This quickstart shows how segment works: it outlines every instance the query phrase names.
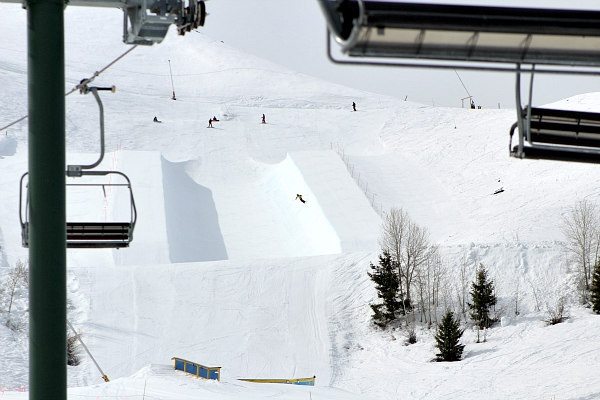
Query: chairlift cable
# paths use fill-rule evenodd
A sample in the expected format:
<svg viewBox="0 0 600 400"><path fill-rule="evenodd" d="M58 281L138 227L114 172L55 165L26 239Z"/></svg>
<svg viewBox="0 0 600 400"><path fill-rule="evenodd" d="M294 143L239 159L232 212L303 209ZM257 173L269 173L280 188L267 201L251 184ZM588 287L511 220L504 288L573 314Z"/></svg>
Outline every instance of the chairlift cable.
<svg viewBox="0 0 600 400"><path fill-rule="evenodd" d="M134 45L112 61L100 70L95 72L90 78L85 79L65 94L65 97L71 94L79 89L81 85L86 85L90 83L97 77L137 47L139 45ZM0 132L24 120L28 117L28 114L14 121L7 125L0 128Z"/></svg>
<svg viewBox="0 0 600 400"><path fill-rule="evenodd" d="M458 78L462 85L469 97L469 98L473 98L472 97L463 81L462 80L456 69L454 69L454 71L456 74Z"/></svg>
<svg viewBox="0 0 600 400"><path fill-rule="evenodd" d="M170 78L172 86L172 99L175 100L176 98L174 87L173 78L172 70L171 65L170 59L168 60L170 73Z"/></svg>
<svg viewBox="0 0 600 400"><path fill-rule="evenodd" d="M67 323L69 327L75 335L75 336L82 346L86 352L90 357L98 370L100 372L101 376L105 382L109 382L109 378L108 377L101 368L96 360L93 356L88 348L83 341L80 334L77 332L69 320L67 318Z"/></svg>

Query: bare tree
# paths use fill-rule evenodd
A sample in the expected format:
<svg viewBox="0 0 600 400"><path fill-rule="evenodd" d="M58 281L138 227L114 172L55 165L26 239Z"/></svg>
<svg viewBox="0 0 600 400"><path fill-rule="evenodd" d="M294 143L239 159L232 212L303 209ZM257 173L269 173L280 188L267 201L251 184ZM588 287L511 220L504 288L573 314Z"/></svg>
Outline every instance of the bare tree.
<svg viewBox="0 0 600 400"><path fill-rule="evenodd" d="M463 257L460 267L458 278L459 280L456 288L458 304L461 313L463 317L464 321L467 321L467 300L469 293L469 283L468 262L466 258L467 257Z"/></svg>
<svg viewBox="0 0 600 400"><path fill-rule="evenodd" d="M437 312L440 305L440 292L444 275L443 263L438 248L434 246L430 248L425 262L423 266L417 270L416 277L416 281L419 294L419 298L422 315L421 322L424 317L429 329L435 321L437 324Z"/></svg>
<svg viewBox="0 0 600 400"><path fill-rule="evenodd" d="M519 302L522 296L522 292L520 290L520 281L517 277L515 280L514 286L515 289L513 293L514 301L514 315L516 316L520 315L520 313Z"/></svg>
<svg viewBox="0 0 600 400"><path fill-rule="evenodd" d="M402 269L402 277L405 282L407 304L412 304L410 290L414 277L419 270L427 261L430 255L431 246L430 245L428 233L426 229L409 220L406 241L404 248L404 252L403 263L400 265Z"/></svg>
<svg viewBox="0 0 600 400"><path fill-rule="evenodd" d="M531 288L535 303L535 311L539 311L541 310L541 306L539 290L535 284L529 279L528 278L528 282Z"/></svg>
<svg viewBox="0 0 600 400"><path fill-rule="evenodd" d="M402 209L392 208L388 212L384 212L382 223L382 232L380 240L380 245L383 250L389 252L396 266L400 280L399 291L405 314L407 312L404 307L405 291L402 278L403 274L403 249L405 245L409 222L408 214Z"/></svg>
<svg viewBox="0 0 600 400"><path fill-rule="evenodd" d="M10 314L11 312L15 297L18 291L22 287L27 287L28 283L28 267L26 262L22 262L21 260L17 260L15 266L9 271L6 283L6 290L8 298L7 300L8 302L7 313Z"/></svg>
<svg viewBox="0 0 600 400"><path fill-rule="evenodd" d="M566 246L566 250L573 258L580 269L583 286L583 295L584 301L587 299L590 287L592 270L600 255L600 246L598 224L599 219L597 207L585 199L578 202L572 207L567 215L563 217L563 224L562 229L567 241Z"/></svg>

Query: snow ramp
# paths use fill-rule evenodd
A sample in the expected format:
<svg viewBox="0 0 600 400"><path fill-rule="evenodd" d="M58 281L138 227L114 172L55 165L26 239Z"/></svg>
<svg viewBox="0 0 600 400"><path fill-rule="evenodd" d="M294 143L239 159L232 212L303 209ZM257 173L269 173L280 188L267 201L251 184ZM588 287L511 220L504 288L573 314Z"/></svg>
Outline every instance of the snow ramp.
<svg viewBox="0 0 600 400"><path fill-rule="evenodd" d="M336 152L330 151L303 151L290 153L288 157L300 172L327 219L339 237L341 252L374 251L378 248L377 239L379 235L381 221L364 194L349 173L345 165ZM311 201L310 196L306 200Z"/></svg>
<svg viewBox="0 0 600 400"><path fill-rule="evenodd" d="M274 164L263 163L250 158L223 161L202 158L180 162L169 161L158 152L142 152L126 151L108 154L105 164L107 169L117 169L126 173L131 179L138 215L133 241L128 249L111 252L116 265L139 265L289 257L301 257L334 254L351 251L371 251L376 249L380 220L367 199L351 177L338 155L332 151L305 151L289 153L282 161ZM128 219L128 193L125 189L107 193L106 220ZM99 193L96 199L83 197L76 210L87 215L89 201L105 201ZM301 194L305 204L296 199L297 194Z"/></svg>

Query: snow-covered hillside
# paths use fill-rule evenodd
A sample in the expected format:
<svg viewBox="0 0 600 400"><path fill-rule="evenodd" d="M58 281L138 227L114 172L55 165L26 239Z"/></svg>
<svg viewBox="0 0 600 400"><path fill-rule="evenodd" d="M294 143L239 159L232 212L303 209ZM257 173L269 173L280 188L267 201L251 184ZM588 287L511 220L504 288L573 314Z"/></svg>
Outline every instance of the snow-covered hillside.
<svg viewBox="0 0 600 400"><path fill-rule="evenodd" d="M173 31L161 46L138 48L94 81L100 85L117 85L116 94L102 94L106 114L107 152L103 166L121 170L131 178L139 214L134 241L128 250L68 251L70 316L112 382L105 385L87 356L80 367L69 368L70 397L188 399L473 399L600 399L600 387L595 372L600 366L600 318L577 306L574 295L570 322L547 328L536 305L554 302L562 294L573 295L572 276L561 245L560 217L579 199L598 201L597 166L539 161L520 161L508 158L508 131L515 118L514 111L437 108L366 93L311 78L240 52L199 32L180 38ZM417 345L405 346L402 332L375 330L369 320L375 292L367 274L369 263L377 261L381 212L393 207L403 207L417 223L427 228L440 248L447 270L453 275L465 264L471 277L479 262L489 267L506 319L490 331L488 343L474 344L474 332L465 332L465 359L457 363L434 363L433 331L422 328ZM67 90L121 54L121 11L66 8ZM18 218L18 182L27 165L27 124L22 123L0 134L0 276L28 253L21 246ZM0 5L0 36L7 39L0 46L0 126L26 114L25 12L15 5ZM98 145L97 109L92 97L74 94L66 98L68 162L86 163L95 159ZM27 386L26 336L0 326L0 398L26 398L17 389ZM125 216L127 192L68 192L70 217L108 220ZM222 368L222 383L195 380L169 368L173 355ZM291 378L317 375L315 388L243 383L236 378ZM599 94L588 94L562 101L560 105L594 111L600 107ZM521 315L516 318L510 309L516 288L520 288ZM172 62L177 100L172 101L168 60ZM210 130L206 125L213 115L219 119Z"/></svg>

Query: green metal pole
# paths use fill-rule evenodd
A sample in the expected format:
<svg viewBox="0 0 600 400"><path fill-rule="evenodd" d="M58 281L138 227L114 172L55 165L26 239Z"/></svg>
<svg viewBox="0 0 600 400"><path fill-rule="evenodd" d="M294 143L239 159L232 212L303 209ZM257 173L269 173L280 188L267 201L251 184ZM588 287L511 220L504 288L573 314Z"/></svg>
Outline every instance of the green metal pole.
<svg viewBox="0 0 600 400"><path fill-rule="evenodd" d="M28 90L29 112L29 244L30 282L29 307L30 313L29 364L30 400L63 400L67 398L66 383L66 222L65 201L65 127L64 29L63 18L64 0L28 0Z"/></svg>

